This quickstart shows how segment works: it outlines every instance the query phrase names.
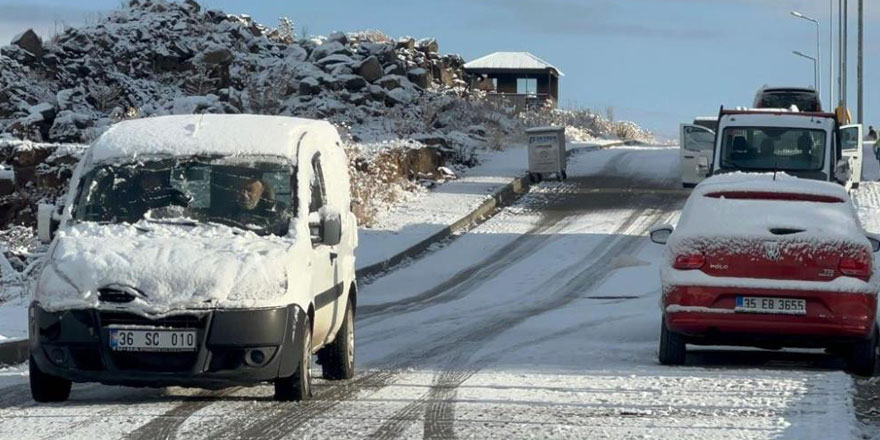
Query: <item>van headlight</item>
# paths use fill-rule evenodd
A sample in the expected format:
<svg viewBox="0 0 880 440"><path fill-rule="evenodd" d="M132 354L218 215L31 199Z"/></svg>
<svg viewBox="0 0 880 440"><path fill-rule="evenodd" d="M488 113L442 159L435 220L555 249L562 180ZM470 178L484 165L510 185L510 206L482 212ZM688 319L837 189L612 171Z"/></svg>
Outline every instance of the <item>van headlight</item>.
<svg viewBox="0 0 880 440"><path fill-rule="evenodd" d="M78 288L65 276L61 275L50 259L43 267L32 290L32 295L34 299L43 304L57 302L78 298L81 296Z"/></svg>

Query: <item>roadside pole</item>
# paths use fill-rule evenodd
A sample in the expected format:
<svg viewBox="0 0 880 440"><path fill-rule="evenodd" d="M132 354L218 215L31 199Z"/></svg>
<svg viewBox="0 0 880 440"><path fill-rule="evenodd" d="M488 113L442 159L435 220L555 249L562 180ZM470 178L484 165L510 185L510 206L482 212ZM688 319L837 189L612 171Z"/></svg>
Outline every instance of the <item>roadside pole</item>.
<svg viewBox="0 0 880 440"><path fill-rule="evenodd" d="M864 120L863 103L863 69L864 65L863 60L864 32L863 28L864 8L864 0L858 0L858 32L857 77L857 124L863 124Z"/></svg>

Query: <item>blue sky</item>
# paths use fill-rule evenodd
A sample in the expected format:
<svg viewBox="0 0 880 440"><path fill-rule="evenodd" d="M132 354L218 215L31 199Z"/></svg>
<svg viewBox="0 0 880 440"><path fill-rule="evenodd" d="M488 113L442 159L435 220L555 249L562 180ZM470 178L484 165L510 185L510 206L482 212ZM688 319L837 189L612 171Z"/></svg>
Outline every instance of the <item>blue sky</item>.
<svg viewBox="0 0 880 440"><path fill-rule="evenodd" d="M789 16L789 10L797 10L821 20L823 98L827 101L829 0L456 0L434 1L412 0L260 1L202 0L203 8L218 8L230 13L248 13L263 24L274 25L280 16L288 16L312 35L324 35L335 30L381 29L392 36L437 37L443 52L455 52L470 60L495 51L529 51L560 68L566 75L561 82L561 106L588 108L604 113L607 107L613 107L617 119L634 120L664 136L675 136L678 124L699 115L714 115L720 106L750 105L757 88L764 84L811 85L813 79L812 62L790 54L795 49L812 55L815 51L815 25ZM0 42L7 42L11 36L31 26L41 34L51 33L61 24L78 25L120 5L120 0L93 0L75 3L63 0L0 0ZM880 60L880 7L866 0L865 124L880 125L880 99L876 85ZM853 36L850 46L850 106L855 112L855 0L850 0Z"/></svg>

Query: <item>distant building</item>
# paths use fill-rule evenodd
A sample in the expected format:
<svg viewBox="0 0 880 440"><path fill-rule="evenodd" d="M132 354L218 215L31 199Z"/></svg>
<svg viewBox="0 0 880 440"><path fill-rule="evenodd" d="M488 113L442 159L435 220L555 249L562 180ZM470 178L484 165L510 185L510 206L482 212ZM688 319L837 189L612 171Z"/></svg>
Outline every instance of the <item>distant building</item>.
<svg viewBox="0 0 880 440"><path fill-rule="evenodd" d="M559 99L559 78L565 75L554 66L528 52L496 52L465 64L463 69L472 75L472 87L488 92L490 98L503 99L515 105L525 107L536 105L542 105L549 100L551 107L556 107Z"/></svg>

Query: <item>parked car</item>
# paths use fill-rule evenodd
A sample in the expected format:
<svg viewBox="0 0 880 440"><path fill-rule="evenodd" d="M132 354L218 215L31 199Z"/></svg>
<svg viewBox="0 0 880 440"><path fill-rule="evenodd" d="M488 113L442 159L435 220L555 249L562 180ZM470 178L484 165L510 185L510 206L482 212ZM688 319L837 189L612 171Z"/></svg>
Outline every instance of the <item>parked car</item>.
<svg viewBox="0 0 880 440"><path fill-rule="evenodd" d="M807 112L822 112L822 107L821 100L816 90L812 88L783 86L767 86L765 85L758 90L755 97L753 107L760 108L788 109L795 105L800 111Z"/></svg>
<svg viewBox="0 0 880 440"><path fill-rule="evenodd" d="M795 178L784 174L756 174L738 173L711 177L696 187L685 204L677 228L666 225L654 228L650 235L652 242L666 245L665 257L661 267L662 301L662 319L659 361L666 365L682 365L686 359L686 344L750 346L774 349L785 347L823 348L846 356L849 369L856 374L871 375L875 368L878 338L876 321L877 299L880 277L873 269L873 253L880 249L880 241L863 230L845 189L835 184Z"/></svg>
<svg viewBox="0 0 880 440"><path fill-rule="evenodd" d="M682 185L686 187L693 187L707 177L711 168L716 130L717 130L718 117L697 117L692 124L680 124L680 170Z"/></svg>
<svg viewBox="0 0 880 440"><path fill-rule="evenodd" d="M33 398L38 402L66 401L74 381L136 386L217 386L273 382L277 400L301 400L310 397L312 354L317 354L325 379L347 379L354 375L354 319L357 290L353 260L358 236L355 216L350 212L348 168L336 129L327 122L283 117L244 115L186 115L133 120L114 125L89 148L75 170L64 207L40 206L38 217L40 238L52 244L35 284L29 314L30 382Z"/></svg>
<svg viewBox="0 0 880 440"><path fill-rule="evenodd" d="M834 114L770 109L726 110L722 109L719 115L718 134L715 139L712 169L711 174L735 172L771 172L780 171L803 178L840 183L849 188L857 188L861 175L862 159L861 136L862 126L857 124L840 127Z"/></svg>

